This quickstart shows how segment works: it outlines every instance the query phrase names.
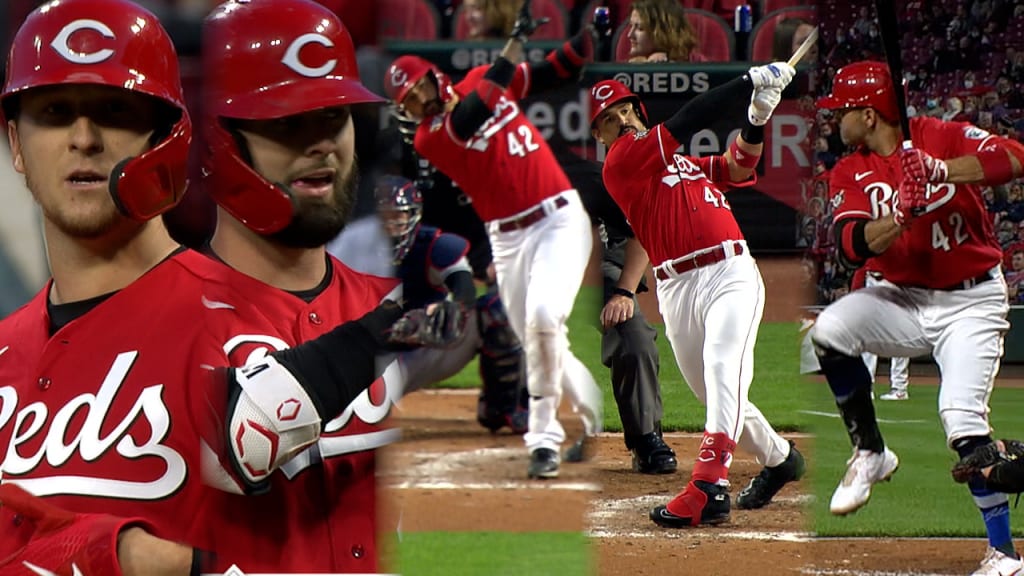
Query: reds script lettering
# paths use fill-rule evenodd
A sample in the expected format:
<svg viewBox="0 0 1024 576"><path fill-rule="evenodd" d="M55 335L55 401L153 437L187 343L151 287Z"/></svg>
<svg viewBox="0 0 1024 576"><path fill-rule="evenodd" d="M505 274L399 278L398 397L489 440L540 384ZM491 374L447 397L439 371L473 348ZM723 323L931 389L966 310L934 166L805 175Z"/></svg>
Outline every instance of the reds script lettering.
<svg viewBox="0 0 1024 576"><path fill-rule="evenodd" d="M886 182L881 181L870 183L863 188L870 200L872 213L872 218L876 219L887 216L892 212L896 198L893 188ZM938 209L952 200L956 190L955 185L948 183L928 183L926 187L926 197L929 201L924 213L930 213ZM932 201L933 197L938 199Z"/></svg>
<svg viewBox="0 0 1024 576"><path fill-rule="evenodd" d="M469 140L467 147L474 150L482 151L486 151L489 145L490 138L497 133L517 116L520 110L516 103L503 96L498 100L494 110L494 113L479 129L474 137Z"/></svg>
<svg viewBox="0 0 1024 576"><path fill-rule="evenodd" d="M677 153L673 155L674 165L670 165L666 168L669 175L662 177L662 182L668 186L674 186L683 179L691 181L701 180L706 177L698 166L685 156Z"/></svg>
<svg viewBox="0 0 1024 576"><path fill-rule="evenodd" d="M162 443L170 429L170 414L162 398L163 384L154 384L143 389L128 414L104 437L100 431L110 427L106 421L113 401L127 378L138 356L138 350L118 354L96 394L86 393L76 396L55 412L47 429L47 405L36 401L15 412L18 402L18 393L13 386L0 386L0 427L6 427L14 416L13 431L2 466L3 474L23 475L35 469L45 456L47 464L55 468L67 463L77 451L85 462L96 461L115 445L118 454L129 460L150 456L160 458L166 465L166 469L160 477L144 482L89 477L52 475L44 478L4 479L15 482L36 495L75 494L99 497L116 497L143 500L156 500L169 496L183 485L186 475L186 464L182 455ZM40 433L45 439L37 453L25 456L19 453L19 447L35 438ZM74 432L69 425L73 417L84 407L87 415L80 429ZM137 422L150 429L149 435L142 444L131 431ZM64 441L72 433L70 442Z"/></svg>

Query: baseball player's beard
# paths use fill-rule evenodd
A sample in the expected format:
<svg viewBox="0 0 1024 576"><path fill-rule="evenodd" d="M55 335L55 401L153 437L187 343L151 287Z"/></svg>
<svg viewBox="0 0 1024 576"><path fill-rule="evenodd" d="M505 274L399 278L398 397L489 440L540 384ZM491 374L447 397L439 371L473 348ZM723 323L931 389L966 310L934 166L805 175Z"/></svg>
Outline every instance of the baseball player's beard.
<svg viewBox="0 0 1024 576"><path fill-rule="evenodd" d="M428 102L424 106L424 115L429 117L435 115L439 114L444 111L444 105L440 98L436 98Z"/></svg>
<svg viewBox="0 0 1024 576"><path fill-rule="evenodd" d="M296 209L292 220L287 227L269 236L273 240L283 245L294 248L317 248L325 245L339 234L347 223L352 210L358 179L358 166L355 158L348 173L335 180L332 194L327 199L294 195Z"/></svg>
<svg viewBox="0 0 1024 576"><path fill-rule="evenodd" d="M109 195L105 193L101 198L82 201L62 206L42 201L36 191L36 184L27 173L25 179L26 185L39 205L46 219L53 223L62 233L69 237L85 240L91 240L106 236L119 225L130 221L120 214Z"/></svg>

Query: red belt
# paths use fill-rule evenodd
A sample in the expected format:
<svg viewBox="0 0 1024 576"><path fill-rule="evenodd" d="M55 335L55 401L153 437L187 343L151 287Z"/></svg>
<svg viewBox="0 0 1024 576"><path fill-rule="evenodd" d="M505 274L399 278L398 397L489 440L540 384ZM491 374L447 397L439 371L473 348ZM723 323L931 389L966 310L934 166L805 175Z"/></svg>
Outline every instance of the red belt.
<svg viewBox="0 0 1024 576"><path fill-rule="evenodd" d="M657 279L662 280L666 280L671 278L664 268L670 268L678 275L702 267L719 262L733 255L740 255L744 253L744 246L740 243L733 243L734 254L728 254L723 246L719 245L707 252L700 253L694 256L676 260L655 268L654 272Z"/></svg>
<svg viewBox="0 0 1024 576"><path fill-rule="evenodd" d="M543 204L517 218L501 221L498 226L499 232L509 232L515 230L526 228L542 220L546 217L547 213ZM568 200L562 196L557 196L554 201L554 207L552 211L557 210L568 205Z"/></svg>

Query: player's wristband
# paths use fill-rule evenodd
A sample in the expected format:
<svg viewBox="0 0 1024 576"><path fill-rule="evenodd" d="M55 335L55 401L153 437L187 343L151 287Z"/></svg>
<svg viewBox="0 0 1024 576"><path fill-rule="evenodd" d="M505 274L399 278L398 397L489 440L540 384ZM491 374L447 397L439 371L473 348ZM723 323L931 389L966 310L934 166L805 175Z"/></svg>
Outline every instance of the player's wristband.
<svg viewBox="0 0 1024 576"><path fill-rule="evenodd" d="M741 135L746 142L750 144L762 144L764 140L764 125L754 125L748 121L741 131Z"/></svg>
<svg viewBox="0 0 1024 576"><path fill-rule="evenodd" d="M753 170L757 165L760 159L760 154L752 154L741 149L738 145L737 140L734 140L730 147L730 152L733 159L737 165L743 168Z"/></svg>
<svg viewBox="0 0 1024 576"><path fill-rule="evenodd" d="M622 296L630 299L634 298L635 294L633 292L623 288L617 287L612 289L612 294Z"/></svg>
<svg viewBox="0 0 1024 576"><path fill-rule="evenodd" d="M984 176L983 184L990 185L997 185L1006 183L1014 178L1013 167L1009 154L1000 146L991 146L979 151L976 156L981 166Z"/></svg>

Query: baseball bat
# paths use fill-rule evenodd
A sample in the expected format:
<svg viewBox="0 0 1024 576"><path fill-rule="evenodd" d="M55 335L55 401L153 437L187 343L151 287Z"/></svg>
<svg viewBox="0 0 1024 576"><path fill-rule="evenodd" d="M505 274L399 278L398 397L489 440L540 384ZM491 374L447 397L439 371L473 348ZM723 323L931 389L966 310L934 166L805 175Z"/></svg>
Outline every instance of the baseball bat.
<svg viewBox="0 0 1024 576"><path fill-rule="evenodd" d="M908 148L912 145L909 124L909 119L907 115L906 95L903 85L903 70L896 7L893 0L875 0L875 4L883 47L896 99L900 125L904 138L903 147Z"/></svg>
<svg viewBox="0 0 1024 576"><path fill-rule="evenodd" d="M812 31L793 54L787 63L794 68L814 44L818 37L818 27L814 27Z"/></svg>

